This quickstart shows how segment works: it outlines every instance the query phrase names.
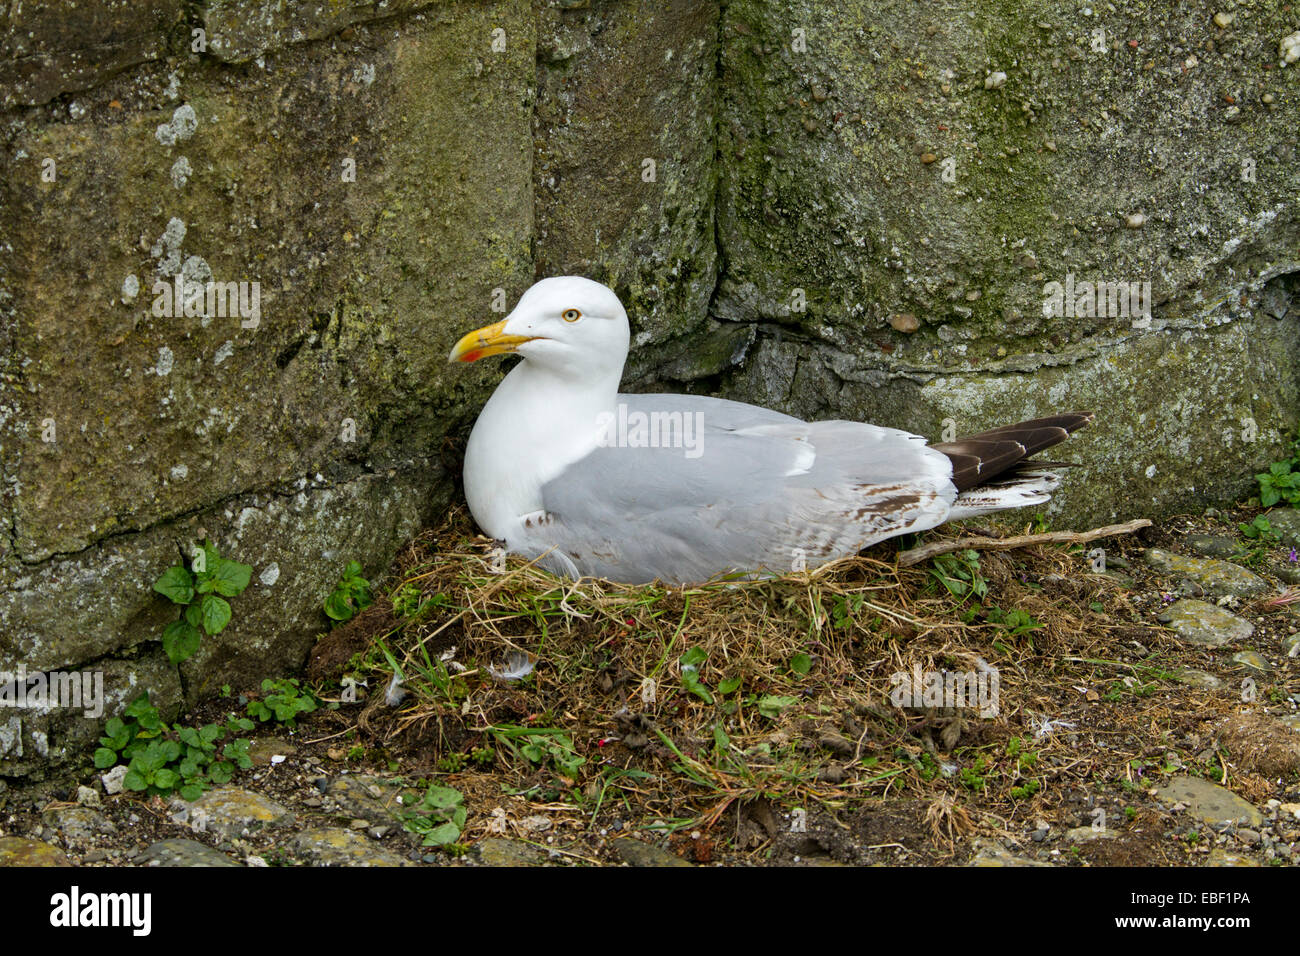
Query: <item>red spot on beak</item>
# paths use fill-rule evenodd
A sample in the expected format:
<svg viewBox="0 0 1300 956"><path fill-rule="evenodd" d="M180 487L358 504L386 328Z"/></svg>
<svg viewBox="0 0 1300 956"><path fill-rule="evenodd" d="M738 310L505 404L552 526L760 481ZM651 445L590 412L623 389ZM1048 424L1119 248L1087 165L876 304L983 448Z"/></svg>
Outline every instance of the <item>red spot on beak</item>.
<svg viewBox="0 0 1300 956"><path fill-rule="evenodd" d="M462 355L460 361L471 363L482 357L482 352L478 350L473 350Z"/></svg>

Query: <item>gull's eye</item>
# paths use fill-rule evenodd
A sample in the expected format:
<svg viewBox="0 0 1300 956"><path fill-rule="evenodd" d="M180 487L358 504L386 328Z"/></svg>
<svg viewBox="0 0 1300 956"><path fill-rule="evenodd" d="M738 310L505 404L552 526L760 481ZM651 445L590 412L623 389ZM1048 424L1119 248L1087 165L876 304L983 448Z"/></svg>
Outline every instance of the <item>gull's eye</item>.
<svg viewBox="0 0 1300 956"><path fill-rule="evenodd" d="M567 322L577 322L581 317L581 312L573 308L565 310L562 314L562 318Z"/></svg>

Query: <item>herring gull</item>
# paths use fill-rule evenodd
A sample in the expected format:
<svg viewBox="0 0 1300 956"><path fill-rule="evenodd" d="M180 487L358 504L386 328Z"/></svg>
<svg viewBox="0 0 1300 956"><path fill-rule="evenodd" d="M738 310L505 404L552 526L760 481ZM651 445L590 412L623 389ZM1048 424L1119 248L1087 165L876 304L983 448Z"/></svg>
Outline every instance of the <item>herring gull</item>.
<svg viewBox="0 0 1300 956"><path fill-rule="evenodd" d="M471 512L484 533L556 573L573 578L595 576L626 583L694 584L723 575L754 577L811 569L896 535L930 529L946 521L1045 503L1060 479L1029 458L1091 420L1091 413L1068 413L1010 425L954 442L931 445L906 431L850 421L808 422L759 406L697 395L619 393L619 386L630 343L626 312L612 289L583 277L553 277L532 285L505 319L463 336L450 353L452 363L509 353L523 357L491 394L471 433L464 458L464 489Z"/></svg>

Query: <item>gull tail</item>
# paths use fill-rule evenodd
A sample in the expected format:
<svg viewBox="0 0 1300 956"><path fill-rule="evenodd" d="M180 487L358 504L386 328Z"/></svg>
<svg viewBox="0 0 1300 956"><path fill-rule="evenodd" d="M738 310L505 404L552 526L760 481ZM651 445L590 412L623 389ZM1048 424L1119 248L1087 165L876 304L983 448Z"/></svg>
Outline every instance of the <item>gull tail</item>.
<svg viewBox="0 0 1300 956"><path fill-rule="evenodd" d="M1059 476L1039 469L1046 467L1066 467L1071 463L1033 460L1030 456L1064 441L1070 433L1092 422L1093 412L1078 412L1058 415L1005 426L952 442L932 445L952 460L954 482L959 492L947 520L967 518L1002 510L1044 504L1059 484Z"/></svg>

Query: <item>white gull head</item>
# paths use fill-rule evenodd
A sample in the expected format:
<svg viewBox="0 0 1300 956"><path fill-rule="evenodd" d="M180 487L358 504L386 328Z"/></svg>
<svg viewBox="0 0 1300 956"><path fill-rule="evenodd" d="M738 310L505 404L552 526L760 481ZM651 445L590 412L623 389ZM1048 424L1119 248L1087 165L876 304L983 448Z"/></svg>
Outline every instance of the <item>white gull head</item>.
<svg viewBox="0 0 1300 956"><path fill-rule="evenodd" d="M528 289L506 319L463 336L450 353L451 362L472 362L491 355L516 353L524 359L507 374L481 412L468 441L464 466L464 487L471 513L485 533L511 544L524 518L542 510L541 487L596 447L612 412L629 346L629 326L626 312L614 292L602 284L578 276L543 279Z"/></svg>

